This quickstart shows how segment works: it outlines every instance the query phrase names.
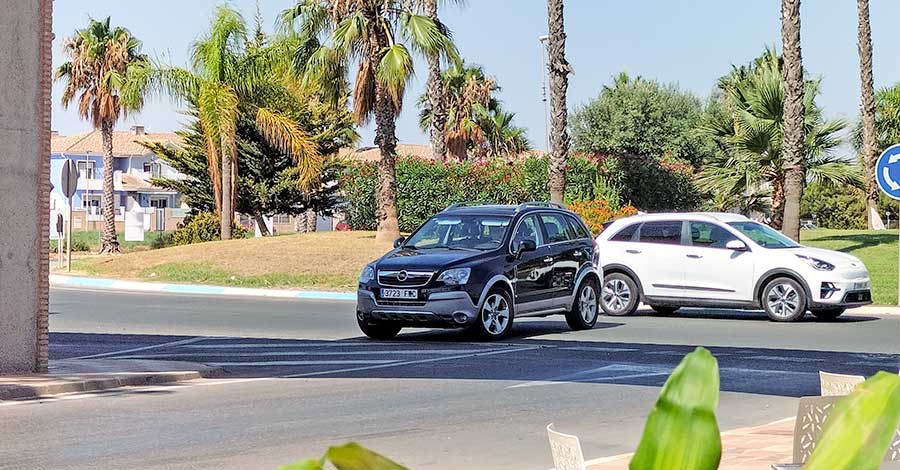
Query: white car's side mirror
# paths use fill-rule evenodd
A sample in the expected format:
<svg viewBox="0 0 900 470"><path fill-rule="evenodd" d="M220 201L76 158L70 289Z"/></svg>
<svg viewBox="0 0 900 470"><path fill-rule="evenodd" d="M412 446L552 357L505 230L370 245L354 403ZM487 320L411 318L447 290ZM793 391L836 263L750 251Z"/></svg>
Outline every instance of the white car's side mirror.
<svg viewBox="0 0 900 470"><path fill-rule="evenodd" d="M725 248L730 250L737 251L748 251L748 247L743 241L737 240L732 240L726 243Z"/></svg>

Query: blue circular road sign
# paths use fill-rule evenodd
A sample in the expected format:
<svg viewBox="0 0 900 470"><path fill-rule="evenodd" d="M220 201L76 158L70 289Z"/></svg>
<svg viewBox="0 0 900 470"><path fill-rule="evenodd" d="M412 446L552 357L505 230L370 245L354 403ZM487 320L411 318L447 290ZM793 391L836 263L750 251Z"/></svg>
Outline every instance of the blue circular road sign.
<svg viewBox="0 0 900 470"><path fill-rule="evenodd" d="M892 146L885 150L877 160L876 169L876 177L879 188L891 198L900 200L900 144Z"/></svg>

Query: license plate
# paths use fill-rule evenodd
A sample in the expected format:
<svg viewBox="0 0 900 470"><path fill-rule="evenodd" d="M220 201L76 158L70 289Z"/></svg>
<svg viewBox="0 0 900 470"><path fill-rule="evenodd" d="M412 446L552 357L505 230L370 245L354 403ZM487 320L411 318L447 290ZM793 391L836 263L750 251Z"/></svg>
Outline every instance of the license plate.
<svg viewBox="0 0 900 470"><path fill-rule="evenodd" d="M870 287L870 283L868 282L855 282L853 285L853 290L860 290L869 289Z"/></svg>
<svg viewBox="0 0 900 470"><path fill-rule="evenodd" d="M388 299L404 299L408 300L410 299L414 300L418 298L418 291L415 289L381 289L381 297Z"/></svg>

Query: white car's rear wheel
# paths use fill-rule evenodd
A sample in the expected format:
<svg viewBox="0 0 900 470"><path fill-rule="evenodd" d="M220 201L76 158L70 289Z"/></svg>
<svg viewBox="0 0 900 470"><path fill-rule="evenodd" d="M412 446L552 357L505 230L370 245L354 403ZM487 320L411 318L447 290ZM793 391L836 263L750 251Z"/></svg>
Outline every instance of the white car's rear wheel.
<svg viewBox="0 0 900 470"><path fill-rule="evenodd" d="M638 306L640 299L640 292L635 281L627 275L620 273L612 273L604 276L603 286L601 290L600 301L601 307L606 314L613 316L620 316L629 315L635 312Z"/></svg>

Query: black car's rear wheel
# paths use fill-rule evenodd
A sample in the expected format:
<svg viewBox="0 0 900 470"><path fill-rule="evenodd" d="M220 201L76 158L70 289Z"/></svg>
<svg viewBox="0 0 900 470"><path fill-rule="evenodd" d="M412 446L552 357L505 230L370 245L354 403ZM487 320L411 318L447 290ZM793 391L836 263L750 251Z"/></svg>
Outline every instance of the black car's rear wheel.
<svg viewBox="0 0 900 470"><path fill-rule="evenodd" d="M511 331L514 319L513 303L509 294L506 290L499 288L494 288L488 292L487 296L482 304L478 317L472 326L473 332L482 339L491 340L497 340L503 338Z"/></svg>
<svg viewBox="0 0 900 470"><path fill-rule="evenodd" d="M373 322L366 319L357 318L360 330L368 337L374 339L383 340L392 339L401 331L402 327L386 323Z"/></svg>
<svg viewBox="0 0 900 470"><path fill-rule="evenodd" d="M596 323L599 311L599 299L597 283L594 279L585 279L579 287L576 293L572 308L566 315L566 320L569 326L574 330L584 330L593 328Z"/></svg>

